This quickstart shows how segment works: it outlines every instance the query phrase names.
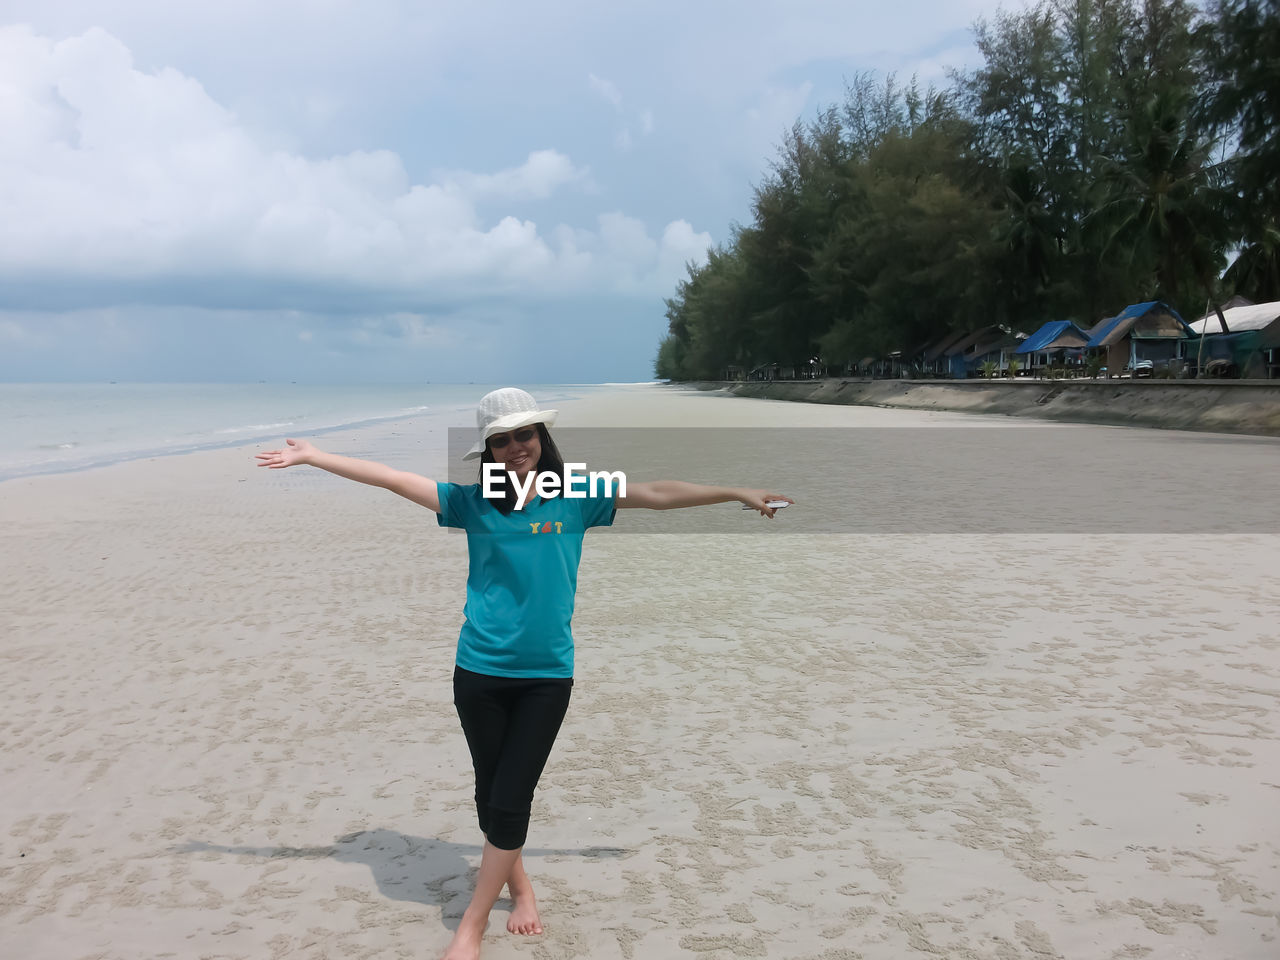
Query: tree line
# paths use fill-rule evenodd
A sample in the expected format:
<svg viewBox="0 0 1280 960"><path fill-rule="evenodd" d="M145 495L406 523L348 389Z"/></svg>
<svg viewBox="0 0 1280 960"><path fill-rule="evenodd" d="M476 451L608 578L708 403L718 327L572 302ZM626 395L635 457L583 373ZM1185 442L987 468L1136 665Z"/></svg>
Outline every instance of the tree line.
<svg viewBox="0 0 1280 960"><path fill-rule="evenodd" d="M916 349L947 334L998 324L1029 333L1047 320L1064 319L1088 327L1134 302L1163 299L1189 318L1236 293L1258 302L1280 299L1280 0L1041 0L1017 13L1000 13L974 26L983 66L950 75L945 90L861 73L846 81L845 99L790 129L769 172L754 190L751 224L734 226L729 241L712 249L666 301L669 332L658 348L656 375L672 379L720 378L726 369L772 363L799 365L817 356L830 369Z"/></svg>

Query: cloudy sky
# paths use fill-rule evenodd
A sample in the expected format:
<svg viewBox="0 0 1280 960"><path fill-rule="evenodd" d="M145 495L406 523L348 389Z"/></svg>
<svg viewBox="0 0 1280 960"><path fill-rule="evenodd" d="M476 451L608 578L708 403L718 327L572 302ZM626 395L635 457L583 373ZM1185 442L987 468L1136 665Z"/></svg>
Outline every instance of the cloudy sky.
<svg viewBox="0 0 1280 960"><path fill-rule="evenodd" d="M902 0L894 4L749 0L638 4L348 0L228 0L202 4L157 0L0 0L0 380L207 380L577 382L648 379L665 323L663 299L709 245L725 242L732 223L749 221L751 196L788 125L841 98L845 79L864 69L945 84L944 69L975 64L970 25L995 10L996 0Z"/></svg>

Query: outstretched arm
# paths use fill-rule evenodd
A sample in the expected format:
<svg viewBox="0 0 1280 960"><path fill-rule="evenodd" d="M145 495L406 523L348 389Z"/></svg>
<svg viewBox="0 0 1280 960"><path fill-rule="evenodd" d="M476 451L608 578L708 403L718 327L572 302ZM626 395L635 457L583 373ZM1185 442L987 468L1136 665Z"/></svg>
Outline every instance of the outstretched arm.
<svg viewBox="0 0 1280 960"><path fill-rule="evenodd" d="M703 485L680 481L653 481L626 484L626 496L618 496L617 503L618 508L641 508L664 510L737 501L757 510L764 516L773 517L776 510L767 506L766 500L783 500L794 503L791 498L773 493L767 490Z"/></svg>
<svg viewBox="0 0 1280 960"><path fill-rule="evenodd" d="M258 466L279 469L297 465L310 465L347 479L383 488L439 513L440 505L436 481L408 472L395 469L380 463L332 454L320 450L306 440L287 439L285 448L257 454Z"/></svg>

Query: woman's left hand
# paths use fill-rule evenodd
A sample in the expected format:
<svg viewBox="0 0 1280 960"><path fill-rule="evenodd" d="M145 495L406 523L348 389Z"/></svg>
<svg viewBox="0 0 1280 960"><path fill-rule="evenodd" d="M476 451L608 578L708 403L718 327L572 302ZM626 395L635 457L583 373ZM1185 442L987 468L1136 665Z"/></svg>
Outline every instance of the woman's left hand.
<svg viewBox="0 0 1280 960"><path fill-rule="evenodd" d="M766 490L752 490L748 489L740 491L739 500L747 506L758 511L765 517L774 518L777 508L767 506L767 501L784 501L789 504L794 504L794 499Z"/></svg>

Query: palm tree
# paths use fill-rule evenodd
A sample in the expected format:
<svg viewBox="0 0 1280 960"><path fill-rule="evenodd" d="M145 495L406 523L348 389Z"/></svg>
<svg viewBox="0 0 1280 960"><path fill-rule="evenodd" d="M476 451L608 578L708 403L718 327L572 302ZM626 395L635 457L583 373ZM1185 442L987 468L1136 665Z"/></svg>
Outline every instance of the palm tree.
<svg viewBox="0 0 1280 960"><path fill-rule="evenodd" d="M1150 96L1130 114L1123 156L1104 158L1099 201L1087 220L1099 242L1095 248L1105 257L1125 263L1147 287L1146 292L1172 303L1194 301L1209 290L1222 265L1227 233L1226 211L1228 202L1222 167L1211 162L1213 144L1199 133L1190 120L1190 96L1184 92L1160 91Z"/></svg>
<svg viewBox="0 0 1280 960"><path fill-rule="evenodd" d="M1228 290L1246 297L1256 302L1269 302L1280 299L1280 228L1273 222L1267 226L1258 228L1262 238L1245 246L1223 276L1223 282Z"/></svg>
<svg viewBox="0 0 1280 960"><path fill-rule="evenodd" d="M1231 213L1241 253L1223 278L1228 290L1261 302L1280 299L1280 189L1275 172L1280 168L1280 97L1276 96L1278 66L1280 62L1280 5L1274 0L1213 0L1208 9L1210 17L1197 32L1205 57L1208 85L1200 105L1203 121L1237 143L1237 150L1229 162L1235 187Z"/></svg>

